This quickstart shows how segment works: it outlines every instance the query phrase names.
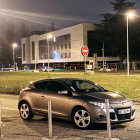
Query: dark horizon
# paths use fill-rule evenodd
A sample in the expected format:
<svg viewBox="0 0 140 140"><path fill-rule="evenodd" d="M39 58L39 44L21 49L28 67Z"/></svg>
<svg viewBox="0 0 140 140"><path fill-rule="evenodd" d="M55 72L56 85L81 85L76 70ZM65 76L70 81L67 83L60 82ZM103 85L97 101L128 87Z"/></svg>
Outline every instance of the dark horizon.
<svg viewBox="0 0 140 140"><path fill-rule="evenodd" d="M102 18L100 15L108 12L111 13L113 12L112 9L110 2L114 1L112 0L102 0L102 3L98 0L90 1L92 0L79 0L75 1L73 0L69 1L63 0L57 0L53 1L49 0L12 0L12 4L10 0L0 0L0 18L1 24L0 22L0 26L3 30L4 28L5 23L13 23L17 25L18 27L21 22L26 22L32 29L33 30L38 29L42 29L46 26L51 24L52 22L55 24L56 28L62 28L70 26L81 23L99 23ZM128 0L136 3L136 6L138 10L140 7L140 1L136 0ZM138 12L139 14L139 9Z"/></svg>

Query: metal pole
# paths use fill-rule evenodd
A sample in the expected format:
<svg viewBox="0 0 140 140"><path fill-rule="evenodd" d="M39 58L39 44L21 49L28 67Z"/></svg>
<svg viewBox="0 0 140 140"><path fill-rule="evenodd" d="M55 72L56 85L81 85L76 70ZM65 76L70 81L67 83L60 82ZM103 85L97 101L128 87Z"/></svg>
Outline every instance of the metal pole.
<svg viewBox="0 0 140 140"><path fill-rule="evenodd" d="M109 105L109 99L105 99L106 106L106 110L107 124L107 130L108 136L108 140L111 140L111 131L110 118Z"/></svg>
<svg viewBox="0 0 140 140"><path fill-rule="evenodd" d="M37 66L37 43L35 43L35 73L37 69L36 64Z"/></svg>
<svg viewBox="0 0 140 140"><path fill-rule="evenodd" d="M104 69L104 41L103 43L102 53L103 59L103 71Z"/></svg>
<svg viewBox="0 0 140 140"><path fill-rule="evenodd" d="M44 66L44 55L42 55L43 63L43 68Z"/></svg>
<svg viewBox="0 0 140 140"><path fill-rule="evenodd" d="M51 101L48 101L48 119L49 133L49 138L52 139L52 118L51 105Z"/></svg>
<svg viewBox="0 0 140 140"><path fill-rule="evenodd" d="M15 56L14 51L14 44L13 47L13 60L14 70L15 72L15 57L14 54Z"/></svg>
<svg viewBox="0 0 140 140"><path fill-rule="evenodd" d="M48 72L48 76L49 74L49 38L47 38L48 46L48 71L47 69Z"/></svg>
<svg viewBox="0 0 140 140"><path fill-rule="evenodd" d="M127 16L127 76L129 76L129 38L128 34L129 30L128 32L129 29L128 28L129 16Z"/></svg>
<svg viewBox="0 0 140 140"><path fill-rule="evenodd" d="M0 138L1 136L1 100L0 102Z"/></svg>
<svg viewBox="0 0 140 140"><path fill-rule="evenodd" d="M86 80L86 56L84 56L84 77Z"/></svg>

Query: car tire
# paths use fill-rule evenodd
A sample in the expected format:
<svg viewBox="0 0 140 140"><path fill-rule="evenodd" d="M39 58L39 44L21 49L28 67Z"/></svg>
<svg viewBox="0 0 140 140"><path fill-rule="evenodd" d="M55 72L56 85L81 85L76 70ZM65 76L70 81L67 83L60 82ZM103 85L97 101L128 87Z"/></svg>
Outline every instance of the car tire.
<svg viewBox="0 0 140 140"><path fill-rule="evenodd" d="M20 117L24 120L30 120L34 117L34 113L33 115L30 105L26 102L22 102L19 107L19 109Z"/></svg>
<svg viewBox="0 0 140 140"><path fill-rule="evenodd" d="M83 108L79 108L79 109L74 110L72 115L72 119L74 123L77 128L84 129L88 128L91 124L91 120L90 115L87 110Z"/></svg>

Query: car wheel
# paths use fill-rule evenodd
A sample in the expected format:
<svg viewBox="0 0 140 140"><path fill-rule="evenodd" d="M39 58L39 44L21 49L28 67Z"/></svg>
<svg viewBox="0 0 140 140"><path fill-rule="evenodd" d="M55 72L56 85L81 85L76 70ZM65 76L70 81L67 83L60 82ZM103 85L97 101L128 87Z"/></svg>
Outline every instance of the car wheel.
<svg viewBox="0 0 140 140"><path fill-rule="evenodd" d="M73 121L76 126L77 127L83 129L88 128L91 124L91 122L90 115L87 110L83 109L78 109L74 111L73 116Z"/></svg>
<svg viewBox="0 0 140 140"><path fill-rule="evenodd" d="M20 104L19 111L20 115L23 120L31 120L34 116L31 110L31 108L27 102L23 102Z"/></svg>

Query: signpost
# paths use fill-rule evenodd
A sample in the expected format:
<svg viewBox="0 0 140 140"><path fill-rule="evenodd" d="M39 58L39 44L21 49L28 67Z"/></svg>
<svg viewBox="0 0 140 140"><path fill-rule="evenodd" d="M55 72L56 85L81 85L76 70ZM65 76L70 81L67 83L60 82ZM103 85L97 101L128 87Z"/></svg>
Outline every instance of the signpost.
<svg viewBox="0 0 140 140"><path fill-rule="evenodd" d="M82 51L81 49L82 52L83 57L84 56L88 56L89 50L87 46L82 47Z"/></svg>
<svg viewBox="0 0 140 140"><path fill-rule="evenodd" d="M85 47L82 47L81 52L84 57L84 65L85 69L84 76L85 78L86 70L86 56L88 56L89 52L89 50L87 46L83 46Z"/></svg>

